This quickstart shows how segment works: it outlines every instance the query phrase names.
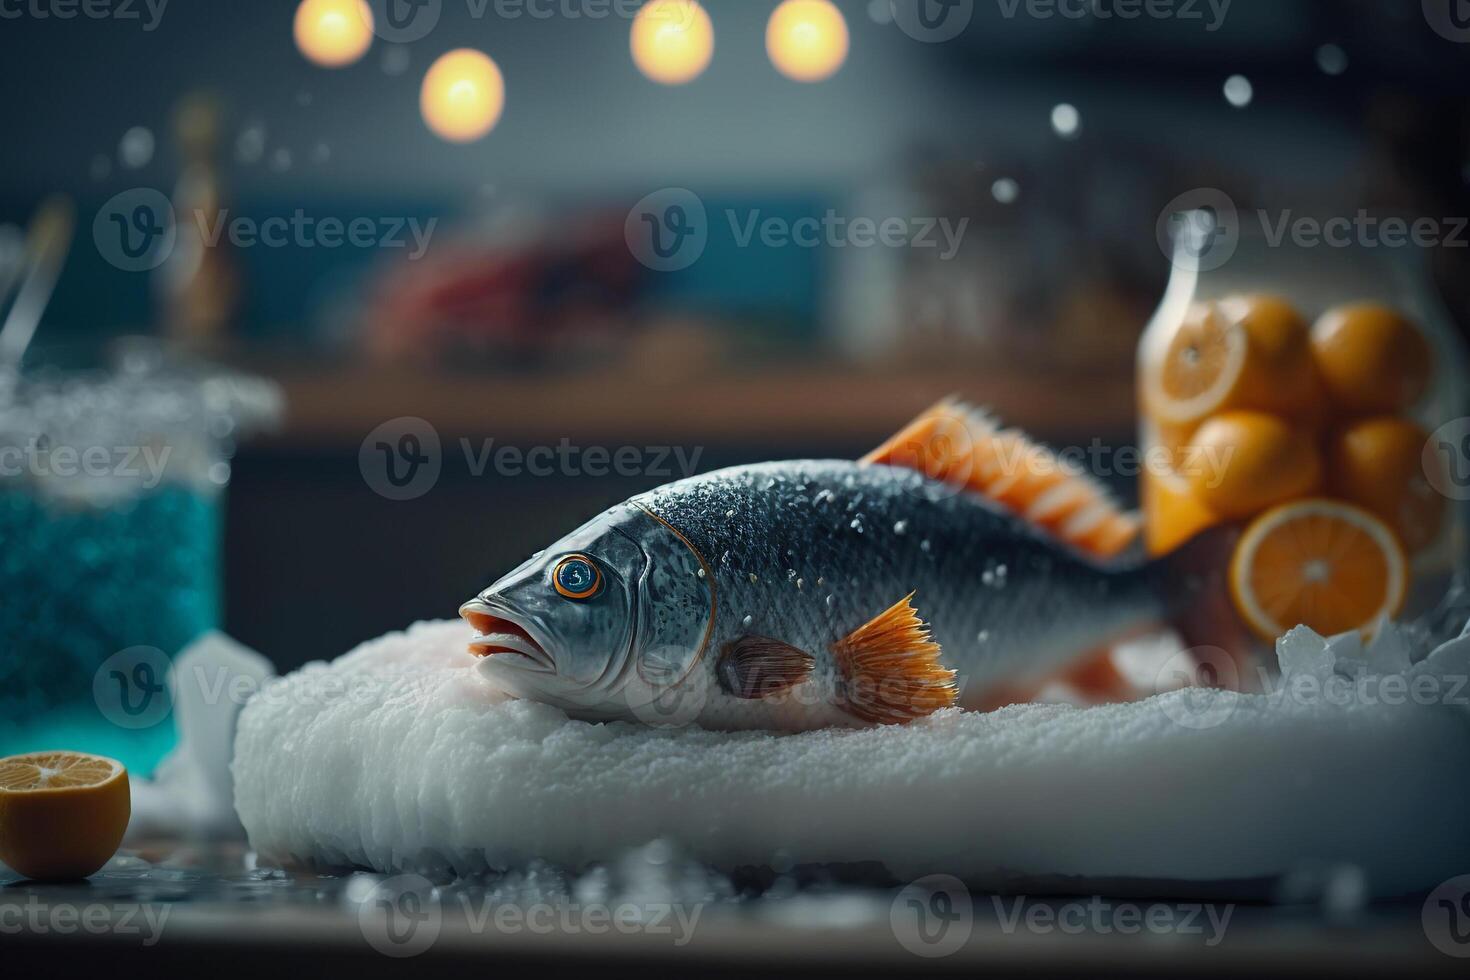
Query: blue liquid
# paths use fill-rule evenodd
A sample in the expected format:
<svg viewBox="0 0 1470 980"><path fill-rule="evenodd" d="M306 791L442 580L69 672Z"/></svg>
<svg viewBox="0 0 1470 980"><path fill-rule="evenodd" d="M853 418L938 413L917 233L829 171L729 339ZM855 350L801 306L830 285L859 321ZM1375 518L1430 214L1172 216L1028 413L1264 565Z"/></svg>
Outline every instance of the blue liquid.
<svg viewBox="0 0 1470 980"><path fill-rule="evenodd" d="M19 488L0 491L0 756L61 748L115 757L137 775L148 775L176 741L171 715L146 728L128 729L109 723L93 698L93 679L100 665L112 655L130 647L151 646L171 657L219 620L220 497L175 486L167 486L103 509L50 502Z"/></svg>

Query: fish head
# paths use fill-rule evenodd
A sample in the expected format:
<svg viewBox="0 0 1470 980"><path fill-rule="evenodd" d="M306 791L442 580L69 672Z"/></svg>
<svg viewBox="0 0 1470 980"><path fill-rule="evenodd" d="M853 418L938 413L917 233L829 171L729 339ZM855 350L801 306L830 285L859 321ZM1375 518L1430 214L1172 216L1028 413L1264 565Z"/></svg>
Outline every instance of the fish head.
<svg viewBox="0 0 1470 980"><path fill-rule="evenodd" d="M476 631L469 650L482 659L477 669L496 687L516 697L545 702L586 717L636 717L639 708L688 675L708 644L714 617L714 586L704 560L680 533L639 505L623 505L598 517L524 563L461 607L460 614Z"/></svg>

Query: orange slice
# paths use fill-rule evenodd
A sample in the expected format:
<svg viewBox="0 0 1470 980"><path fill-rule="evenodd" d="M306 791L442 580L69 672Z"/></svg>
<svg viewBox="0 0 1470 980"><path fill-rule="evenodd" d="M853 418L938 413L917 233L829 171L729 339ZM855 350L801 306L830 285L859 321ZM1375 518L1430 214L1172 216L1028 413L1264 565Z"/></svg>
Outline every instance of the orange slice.
<svg viewBox="0 0 1470 980"><path fill-rule="evenodd" d="M1231 591L1239 612L1252 629L1263 638L1272 641L1296 625L1305 625L1325 636L1370 628L1380 617L1391 617L1400 611L1407 593L1407 563L1402 549L1392 530L1375 516L1352 505L1316 498L1283 505L1262 515L1247 530L1236 548L1229 572Z"/></svg>
<svg viewBox="0 0 1470 980"><path fill-rule="evenodd" d="M1448 500L1434 489L1424 468L1423 449L1430 435L1414 422L1394 417L1375 417L1351 423L1333 434L1329 442L1329 487L1332 494L1369 510L1393 528L1410 554L1417 554L1433 543L1445 521Z"/></svg>
<svg viewBox="0 0 1470 980"><path fill-rule="evenodd" d="M1271 296L1241 296L1193 306L1163 352L1161 360L1145 372L1145 408L1161 425L1177 427L1195 423L1210 415L1230 409L1252 409L1297 416L1315 401L1317 382L1312 356L1308 324L1286 301Z"/></svg>
<svg viewBox="0 0 1470 980"><path fill-rule="evenodd" d="M107 863L121 843L131 812L128 776L122 764L110 758L56 750L0 759L0 861L28 878L45 881L71 880L89 877Z"/></svg>

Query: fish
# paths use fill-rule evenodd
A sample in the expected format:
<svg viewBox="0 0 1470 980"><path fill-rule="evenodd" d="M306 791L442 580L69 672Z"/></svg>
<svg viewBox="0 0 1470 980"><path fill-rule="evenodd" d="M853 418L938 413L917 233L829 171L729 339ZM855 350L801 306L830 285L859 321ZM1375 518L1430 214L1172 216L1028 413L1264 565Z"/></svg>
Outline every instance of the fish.
<svg viewBox="0 0 1470 980"><path fill-rule="evenodd" d="M476 634L470 645L481 678L509 696L555 705L574 718L730 730L799 731L909 723L949 708L986 709L1071 670L1095 674L1102 645L1186 614L1220 588L1226 546L1213 531L1161 561L1133 560L1140 522L1080 468L967 403L947 398L860 460L800 460L740 466L678 480L612 507L495 582L459 609Z"/></svg>

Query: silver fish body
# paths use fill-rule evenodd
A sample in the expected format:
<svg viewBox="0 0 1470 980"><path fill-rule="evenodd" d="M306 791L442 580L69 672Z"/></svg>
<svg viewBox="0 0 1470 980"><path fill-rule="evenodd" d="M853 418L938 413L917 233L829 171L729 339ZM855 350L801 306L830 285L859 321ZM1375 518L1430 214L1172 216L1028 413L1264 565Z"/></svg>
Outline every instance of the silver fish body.
<svg viewBox="0 0 1470 980"><path fill-rule="evenodd" d="M712 727L795 729L861 723L843 699L844 672L833 651L845 637L908 596L942 650L940 663L954 672L960 706L978 706L995 689L1037 682L1108 640L1163 616L1157 570L1149 566L1103 568L984 498L902 467L846 461L797 461L744 466L686 479L641 495L603 514L492 586L461 610L481 631L482 669L490 681L521 697L549 701L580 717ZM769 638L810 656L810 669L802 681L775 697L752 697L733 690L723 654L749 637ZM582 583L590 566L599 577L598 592L583 599L567 599L559 579Z"/></svg>

